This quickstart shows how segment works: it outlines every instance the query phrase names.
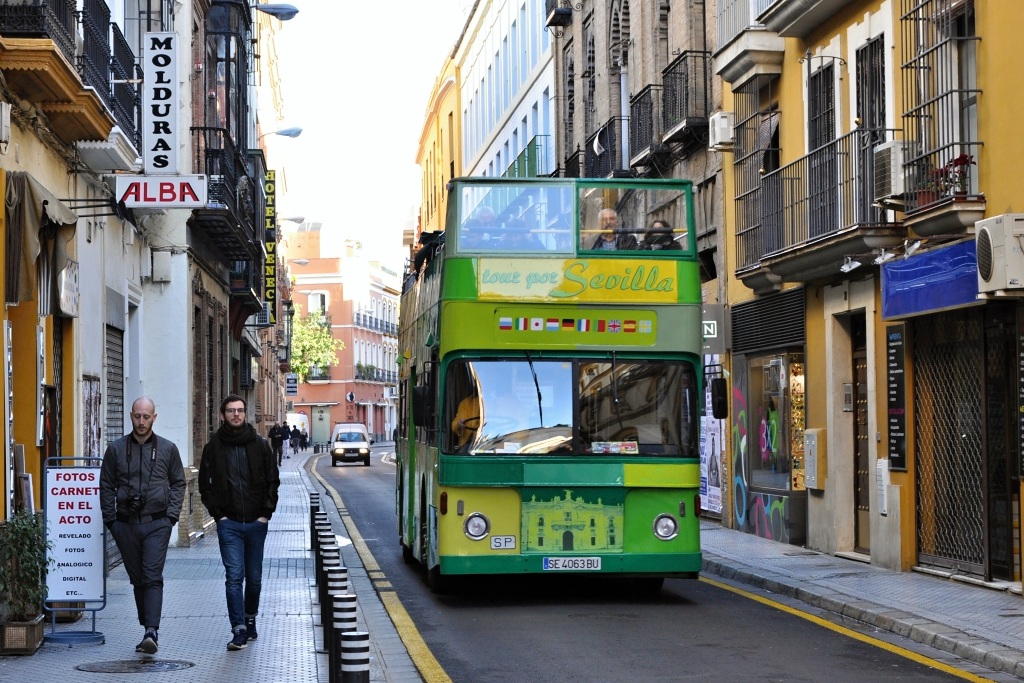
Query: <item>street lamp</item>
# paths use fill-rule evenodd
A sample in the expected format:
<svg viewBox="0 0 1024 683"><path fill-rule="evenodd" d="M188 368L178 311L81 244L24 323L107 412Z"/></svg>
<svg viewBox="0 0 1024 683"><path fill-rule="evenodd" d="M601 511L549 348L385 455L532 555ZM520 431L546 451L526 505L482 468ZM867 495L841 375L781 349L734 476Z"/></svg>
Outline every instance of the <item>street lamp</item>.
<svg viewBox="0 0 1024 683"><path fill-rule="evenodd" d="M268 135L277 135L290 138L296 138L302 133L303 129L300 127L291 127L265 133L258 136L257 141Z"/></svg>
<svg viewBox="0 0 1024 683"><path fill-rule="evenodd" d="M282 3L253 4L251 8L274 17L281 21L287 21L295 17L299 11L294 5Z"/></svg>

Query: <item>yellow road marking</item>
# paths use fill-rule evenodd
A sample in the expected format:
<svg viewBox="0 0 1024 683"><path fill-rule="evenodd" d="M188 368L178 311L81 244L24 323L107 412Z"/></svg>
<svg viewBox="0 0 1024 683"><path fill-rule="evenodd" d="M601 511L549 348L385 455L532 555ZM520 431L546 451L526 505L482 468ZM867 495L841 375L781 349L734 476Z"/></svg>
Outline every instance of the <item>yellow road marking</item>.
<svg viewBox="0 0 1024 683"><path fill-rule="evenodd" d="M775 601L701 575L698 580L758 602L801 618L845 636L863 642L924 665L972 682L983 683L992 680L978 676L904 648L831 622L827 620Z"/></svg>
<svg viewBox="0 0 1024 683"><path fill-rule="evenodd" d="M453 683L450 678L436 659L422 638L395 592L390 590L384 591L378 582L377 592L412 660L426 683ZM368 574L374 573L377 580L385 577L377 562L366 545L346 509L340 495L315 469L315 460L325 456L318 456L309 467L309 470L329 493L338 510L347 532Z"/></svg>

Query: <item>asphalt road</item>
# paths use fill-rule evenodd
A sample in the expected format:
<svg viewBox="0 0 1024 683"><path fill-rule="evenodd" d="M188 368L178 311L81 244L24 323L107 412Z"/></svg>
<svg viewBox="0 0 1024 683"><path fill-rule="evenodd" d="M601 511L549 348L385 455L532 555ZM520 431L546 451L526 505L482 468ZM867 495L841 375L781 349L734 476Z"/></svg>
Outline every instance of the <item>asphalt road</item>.
<svg viewBox="0 0 1024 683"><path fill-rule="evenodd" d="M628 582L558 576L482 577L470 581L455 595L436 596L428 590L419 567L404 564L397 538L393 465L384 457L390 446L376 447L371 467L349 464L333 468L322 458L317 469L340 494L348 512L419 633L451 681L470 683L522 681L650 682L671 681L828 681L833 682L995 680L932 667L960 665L947 655L886 634L867 633L859 625L829 614L806 615L806 606L767 603L716 581L669 580L660 594L651 597L631 590Z"/></svg>

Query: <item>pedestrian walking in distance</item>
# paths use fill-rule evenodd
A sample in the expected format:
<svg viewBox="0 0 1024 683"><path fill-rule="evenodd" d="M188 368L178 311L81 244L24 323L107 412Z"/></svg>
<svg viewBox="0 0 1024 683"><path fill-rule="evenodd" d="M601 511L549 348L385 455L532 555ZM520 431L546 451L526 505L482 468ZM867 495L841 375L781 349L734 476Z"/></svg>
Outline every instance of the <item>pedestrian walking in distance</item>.
<svg viewBox="0 0 1024 683"><path fill-rule="evenodd" d="M225 592L232 637L226 646L229 651L241 650L258 637L256 622L260 597L264 548L270 520L276 508L280 479L271 444L246 421L246 402L239 395L228 395L219 407L223 423L203 449L199 472L199 489L202 502L216 522L221 556L225 571Z"/></svg>
<svg viewBox="0 0 1024 683"><path fill-rule="evenodd" d="M131 433L115 440L107 446L102 462L100 478L100 502L104 525L114 539L133 588L139 623L144 629L143 638L135 651L154 655L158 649L158 635L162 610L163 588L163 571L172 530L180 515L186 486L182 462L177 447L172 441L157 436L152 428L157 416L153 399L141 397L134 401L129 414L133 428Z"/></svg>
<svg viewBox="0 0 1024 683"><path fill-rule="evenodd" d="M298 453L298 450L301 438L301 433L297 426L292 426L290 434L290 440L291 452L293 455ZM290 457L290 455L286 457Z"/></svg>
<svg viewBox="0 0 1024 683"><path fill-rule="evenodd" d="M279 423L275 422L274 426L270 428L267 436L271 443L278 466L282 465L283 453L283 443L291 436L288 430L287 423L282 427Z"/></svg>

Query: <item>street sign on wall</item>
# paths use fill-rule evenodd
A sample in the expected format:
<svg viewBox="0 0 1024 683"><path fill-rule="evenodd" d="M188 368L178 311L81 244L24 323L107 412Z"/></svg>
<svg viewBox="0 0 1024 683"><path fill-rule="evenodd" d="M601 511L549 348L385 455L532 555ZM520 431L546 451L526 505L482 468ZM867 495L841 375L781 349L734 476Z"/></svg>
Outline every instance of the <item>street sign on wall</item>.
<svg viewBox="0 0 1024 683"><path fill-rule="evenodd" d="M286 378L286 396L297 396L297 386L298 382L296 373L287 373Z"/></svg>

